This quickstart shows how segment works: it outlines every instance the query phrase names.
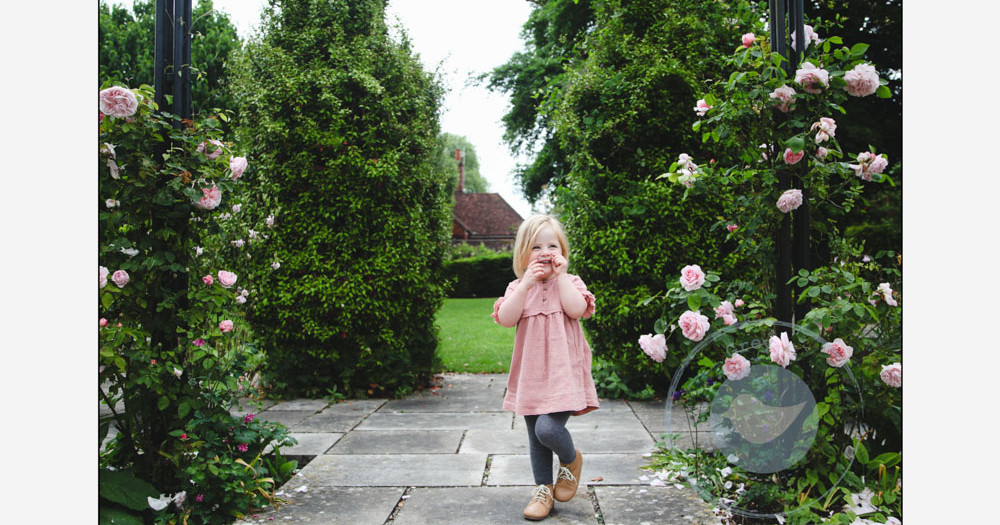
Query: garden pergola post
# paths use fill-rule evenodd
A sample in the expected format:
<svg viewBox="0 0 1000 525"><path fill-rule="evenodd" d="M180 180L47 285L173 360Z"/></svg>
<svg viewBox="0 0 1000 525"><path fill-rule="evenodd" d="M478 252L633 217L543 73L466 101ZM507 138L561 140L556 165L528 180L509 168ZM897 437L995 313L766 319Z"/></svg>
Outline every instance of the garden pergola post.
<svg viewBox="0 0 1000 525"><path fill-rule="evenodd" d="M810 252L810 241L811 229L807 190L797 170L782 170L778 172L779 187L782 191L796 187L803 190L803 201L800 207L794 211L793 216L785 215L776 233L777 262L775 276L775 318L790 323L795 319L801 320L809 308L808 303L795 304L796 287L788 283L796 269L811 269ZM804 0L769 0L770 39L773 50L786 58L785 69L789 77L793 77L798 65L804 54L806 39L804 35ZM796 37L794 48L787 44L789 26ZM778 144L774 150L780 158L783 148Z"/></svg>

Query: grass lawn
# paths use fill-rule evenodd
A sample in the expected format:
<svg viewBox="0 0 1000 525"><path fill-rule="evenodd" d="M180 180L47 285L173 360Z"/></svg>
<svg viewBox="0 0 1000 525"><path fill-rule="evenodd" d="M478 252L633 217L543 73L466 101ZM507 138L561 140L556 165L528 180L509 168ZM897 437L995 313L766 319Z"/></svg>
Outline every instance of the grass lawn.
<svg viewBox="0 0 1000 525"><path fill-rule="evenodd" d="M437 353L441 360L444 371L478 373L508 373L513 346L515 329L511 328L504 328L491 319L492 308L495 298L475 298L471 299L457 298L445 300L437 315L436 321L440 329Z"/></svg>

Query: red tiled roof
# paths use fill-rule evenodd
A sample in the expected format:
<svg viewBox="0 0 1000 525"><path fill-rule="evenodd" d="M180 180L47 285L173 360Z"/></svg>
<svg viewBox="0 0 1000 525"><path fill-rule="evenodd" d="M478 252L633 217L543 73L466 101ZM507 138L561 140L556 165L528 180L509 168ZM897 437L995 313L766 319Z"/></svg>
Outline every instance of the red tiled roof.
<svg viewBox="0 0 1000 525"><path fill-rule="evenodd" d="M512 238L523 219L498 193L455 193L454 219L472 235L510 235Z"/></svg>

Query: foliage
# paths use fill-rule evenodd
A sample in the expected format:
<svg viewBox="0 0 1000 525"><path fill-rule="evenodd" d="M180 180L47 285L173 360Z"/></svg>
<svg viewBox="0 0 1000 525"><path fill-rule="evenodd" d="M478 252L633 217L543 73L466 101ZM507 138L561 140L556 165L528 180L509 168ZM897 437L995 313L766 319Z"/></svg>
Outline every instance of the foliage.
<svg viewBox="0 0 1000 525"><path fill-rule="evenodd" d="M483 244L470 244L463 241L456 244L452 244L448 251L446 258L447 261L454 261L460 259L488 256L493 256L499 253Z"/></svg>
<svg viewBox="0 0 1000 525"><path fill-rule="evenodd" d="M458 167L458 162L455 157L456 148L461 150L465 156L464 176L464 187L467 192L478 193L488 192L489 184L480 172L478 157L474 146L466 137L447 133L441 133L438 138L437 154L435 158L436 167L441 173L448 174L448 188L457 188L459 176Z"/></svg>
<svg viewBox="0 0 1000 525"><path fill-rule="evenodd" d="M450 218L448 177L434 168L441 89L414 57L405 36L398 42L389 39L384 21L383 0L353 1L272 2L266 9L260 35L248 42L234 63L232 88L240 106L240 141L259 153L259 198L274 212L275 230L268 241L280 268L253 275L260 281L260 296L247 313L268 359L263 378L276 393L319 397L332 390L348 396L393 395L407 392L432 371L437 340L433 320L445 294L440 267L449 244Z"/></svg>
<svg viewBox="0 0 1000 525"><path fill-rule="evenodd" d="M225 523L225 517L240 514L273 499L274 487L291 474L276 455L279 448L296 443L279 424L250 423L230 413L241 396L251 396L252 353L240 336L246 331L239 303L243 296L225 256L227 243L219 222L220 203L229 203L243 171L232 169L233 148L221 141L220 121L230 118L225 112L197 122L157 111L150 85L131 90L115 87L103 91L135 103L108 115L102 113L99 128L99 230L100 292L99 369L100 399L112 413L99 421L101 443L113 424L118 432L100 452L103 503L105 518L154 514L158 523L177 523L194 518L206 523ZM173 503L169 510L155 513L135 503L153 488ZM242 462L258 463L251 472L235 466L224 476L216 474L222 466ZM206 190L218 189L218 200L209 201ZM270 443L276 452L263 453ZM244 274L240 285L249 285ZM192 495L185 505L184 493Z"/></svg>
<svg viewBox="0 0 1000 525"><path fill-rule="evenodd" d="M103 84L154 85L155 0L134 0L131 13L126 7L101 0L99 7L98 46L99 60L99 81ZM227 13L214 10L212 0L198 0L192 11L191 70L192 111L194 115L210 115L222 108L235 108L235 103L228 91L223 88L228 78L228 56L243 45Z"/></svg>
<svg viewBox="0 0 1000 525"><path fill-rule="evenodd" d="M444 265L444 276L451 285L450 297L498 297L503 296L508 284L516 278L512 266L512 255L508 253L482 255L469 258L446 261Z"/></svg>

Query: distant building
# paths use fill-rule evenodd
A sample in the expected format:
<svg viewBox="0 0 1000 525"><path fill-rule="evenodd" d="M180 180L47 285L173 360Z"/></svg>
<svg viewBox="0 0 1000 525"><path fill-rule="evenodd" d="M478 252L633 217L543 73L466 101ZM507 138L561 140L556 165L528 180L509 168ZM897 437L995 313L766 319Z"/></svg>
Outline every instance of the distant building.
<svg viewBox="0 0 1000 525"><path fill-rule="evenodd" d="M513 248L516 232L523 219L498 193L465 193L464 186L465 173L464 166L464 158L460 150L456 150L459 172L459 181L454 195L455 201L452 238L454 244L465 243L471 245L480 244L497 251L509 250Z"/></svg>

